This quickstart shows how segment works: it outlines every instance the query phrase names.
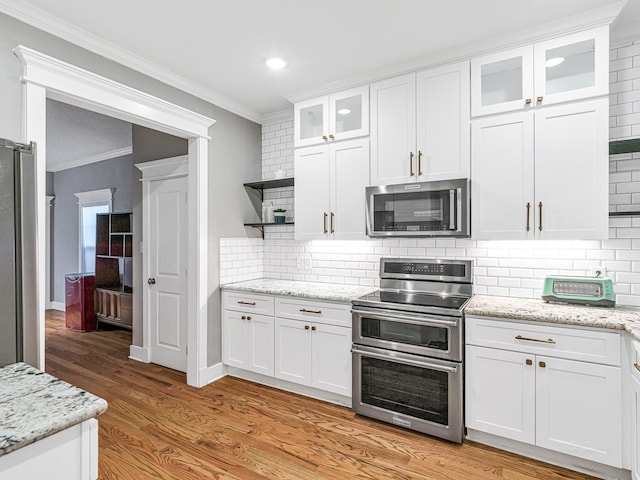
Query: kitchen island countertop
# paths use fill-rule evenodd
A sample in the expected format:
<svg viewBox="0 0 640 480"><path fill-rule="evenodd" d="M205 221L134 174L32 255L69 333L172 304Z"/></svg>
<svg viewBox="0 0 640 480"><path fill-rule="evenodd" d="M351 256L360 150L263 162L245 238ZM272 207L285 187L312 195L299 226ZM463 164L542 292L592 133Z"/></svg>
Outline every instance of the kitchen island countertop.
<svg viewBox="0 0 640 480"><path fill-rule="evenodd" d="M107 409L107 401L39 370L25 363L16 363L0 368L0 456L6 454L99 415Z"/></svg>
<svg viewBox="0 0 640 480"><path fill-rule="evenodd" d="M640 341L640 308L625 306L609 307L547 303L540 299L532 299L479 295L475 295L465 309L465 315L510 319L589 327L625 330L631 334L635 339Z"/></svg>

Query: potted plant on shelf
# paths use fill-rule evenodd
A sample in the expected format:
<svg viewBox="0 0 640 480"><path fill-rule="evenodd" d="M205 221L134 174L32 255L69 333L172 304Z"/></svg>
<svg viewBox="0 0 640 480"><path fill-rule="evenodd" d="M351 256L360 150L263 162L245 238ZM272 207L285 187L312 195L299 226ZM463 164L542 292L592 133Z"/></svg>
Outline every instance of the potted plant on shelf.
<svg viewBox="0 0 640 480"><path fill-rule="evenodd" d="M273 210L273 215L275 224L276 223L284 223L285 221L285 215L286 209L285 209L278 208Z"/></svg>

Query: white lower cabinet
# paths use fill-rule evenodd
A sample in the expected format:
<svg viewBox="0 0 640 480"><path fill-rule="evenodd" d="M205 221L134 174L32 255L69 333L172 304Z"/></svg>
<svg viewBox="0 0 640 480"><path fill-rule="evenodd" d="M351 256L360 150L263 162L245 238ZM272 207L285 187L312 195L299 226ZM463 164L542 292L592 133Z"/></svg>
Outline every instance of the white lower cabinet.
<svg viewBox="0 0 640 480"><path fill-rule="evenodd" d="M345 396L351 396L351 329L347 327L276 317L276 345L275 376L281 379L339 394Z"/></svg>
<svg viewBox="0 0 640 480"><path fill-rule="evenodd" d="M320 301L288 296L275 297L271 295L255 294L228 290L223 293L222 329L223 361L225 365L329 392L346 397L351 397L351 323L350 304Z"/></svg>
<svg viewBox="0 0 640 480"><path fill-rule="evenodd" d="M467 333L466 360L466 424L468 428L620 468L622 464L622 374L620 364L620 339L617 333L588 331L567 327L533 325L533 331L528 324L473 317L468 317L466 321ZM595 345L610 352L602 352L601 358L617 358L617 364L610 365L560 358L563 354L579 357ZM571 332L578 331L586 349L583 353ZM498 343L502 348L486 347ZM508 332L509 342L501 330ZM519 325L523 334L517 334Z"/></svg>

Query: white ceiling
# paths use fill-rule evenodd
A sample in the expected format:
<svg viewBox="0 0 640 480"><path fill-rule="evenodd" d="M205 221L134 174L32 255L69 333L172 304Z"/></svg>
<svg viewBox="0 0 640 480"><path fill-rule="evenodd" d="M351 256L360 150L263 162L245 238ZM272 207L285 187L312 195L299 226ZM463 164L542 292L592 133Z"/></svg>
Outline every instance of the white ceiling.
<svg viewBox="0 0 640 480"><path fill-rule="evenodd" d="M132 142L132 125L129 123L63 103L48 99L46 108L47 114L46 150L47 170L54 172L123 155L131 152Z"/></svg>
<svg viewBox="0 0 640 480"><path fill-rule="evenodd" d="M372 77L394 64L398 70L441 52L472 46L493 37L505 36L597 8L618 3L618 0L325 0L186 0L179 2L159 2L155 0L111 0L107 1L47 0L0 0L0 10L37 25L56 25L51 31L68 38L82 39L87 47L99 53L120 54L123 49L134 54L130 61L146 73L155 73L190 91L254 120L260 120L266 114L291 107L284 95L344 81ZM630 0L619 18L616 28L629 30L640 25L640 0ZM291 63L283 71L267 71L263 61L270 56L281 56Z"/></svg>

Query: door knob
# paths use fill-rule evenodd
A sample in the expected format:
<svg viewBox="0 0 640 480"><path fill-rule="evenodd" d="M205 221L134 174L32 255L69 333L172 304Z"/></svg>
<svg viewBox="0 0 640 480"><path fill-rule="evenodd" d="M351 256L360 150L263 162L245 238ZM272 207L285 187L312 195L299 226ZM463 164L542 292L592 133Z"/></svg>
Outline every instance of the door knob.
<svg viewBox="0 0 640 480"><path fill-rule="evenodd" d="M156 282L155 278L149 278L147 283L150 285L154 285Z"/></svg>

